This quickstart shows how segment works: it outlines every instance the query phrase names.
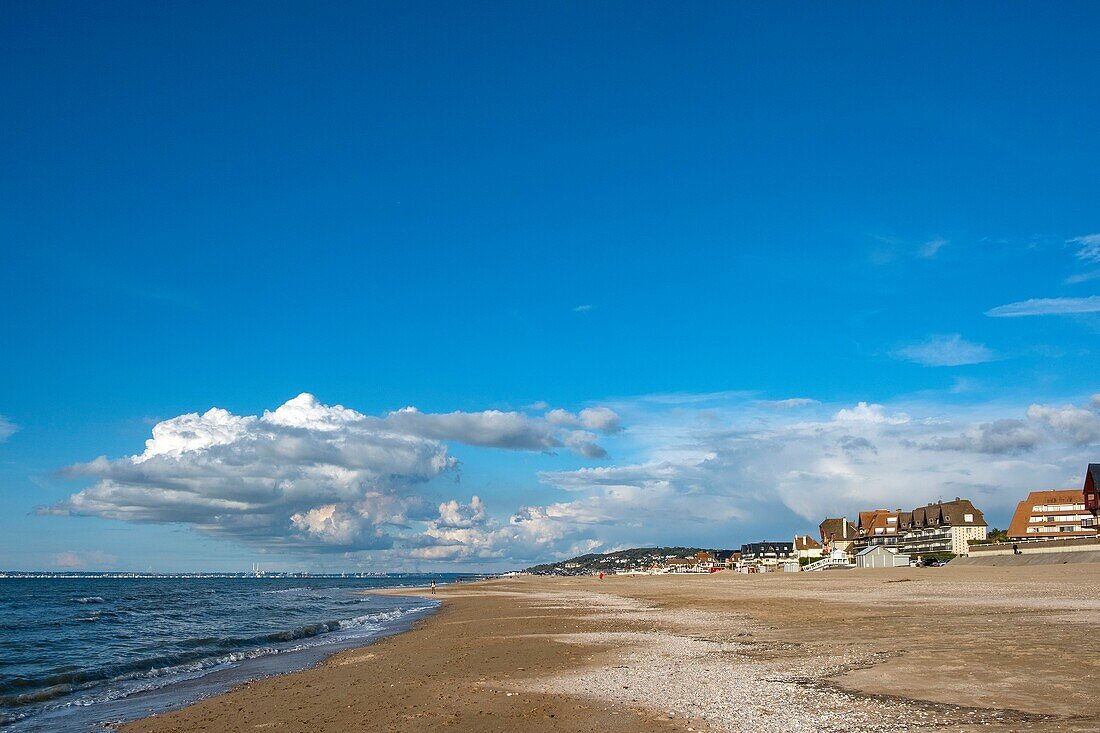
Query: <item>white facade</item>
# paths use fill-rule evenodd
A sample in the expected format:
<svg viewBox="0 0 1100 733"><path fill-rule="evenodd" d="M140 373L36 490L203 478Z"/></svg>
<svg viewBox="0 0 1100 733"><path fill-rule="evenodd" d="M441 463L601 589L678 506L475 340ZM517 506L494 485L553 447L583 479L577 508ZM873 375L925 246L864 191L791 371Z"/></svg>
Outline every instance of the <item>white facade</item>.
<svg viewBox="0 0 1100 733"><path fill-rule="evenodd" d="M883 568L906 567L911 563L909 555L898 553L889 548L880 545L876 545L867 548L858 553L855 559L858 568Z"/></svg>

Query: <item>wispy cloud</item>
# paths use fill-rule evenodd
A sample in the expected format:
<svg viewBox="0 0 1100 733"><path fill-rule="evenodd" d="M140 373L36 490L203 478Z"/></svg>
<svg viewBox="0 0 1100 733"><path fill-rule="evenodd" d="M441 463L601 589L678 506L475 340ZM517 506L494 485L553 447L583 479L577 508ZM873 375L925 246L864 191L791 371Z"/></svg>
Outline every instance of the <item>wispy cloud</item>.
<svg viewBox="0 0 1100 733"><path fill-rule="evenodd" d="M895 357L932 367L955 366L984 363L997 359L995 352L982 344L967 341L958 334L935 335L924 341L908 345L898 349L894 353Z"/></svg>
<svg viewBox="0 0 1100 733"><path fill-rule="evenodd" d="M924 258L931 258L936 256L940 249L950 243L947 239L938 238L926 242L922 245L919 251L920 256Z"/></svg>
<svg viewBox="0 0 1100 733"><path fill-rule="evenodd" d="M1080 245L1076 256L1082 260L1092 262L1100 262L1100 233L1094 233L1073 238L1067 241L1070 243Z"/></svg>
<svg viewBox="0 0 1100 733"><path fill-rule="evenodd" d="M1064 282L1067 284L1078 284L1091 281L1100 278L1100 270L1094 270L1088 272L1080 273L1067 277Z"/></svg>
<svg viewBox="0 0 1100 733"><path fill-rule="evenodd" d="M4 441L18 430L18 426L1 415L0 416L0 442Z"/></svg>
<svg viewBox="0 0 1100 733"><path fill-rule="evenodd" d="M789 398L781 400L761 400L757 402L759 406L770 409L789 409L820 404L818 400L807 398Z"/></svg>
<svg viewBox="0 0 1100 733"><path fill-rule="evenodd" d="M987 311L985 315L993 317L1010 317L1056 315L1067 315L1100 312L1100 296L1091 296L1075 298L1047 298L1033 299L1002 305Z"/></svg>
<svg viewBox="0 0 1100 733"><path fill-rule="evenodd" d="M591 304L582 304L572 308L573 312L580 313L591 311L593 307Z"/></svg>

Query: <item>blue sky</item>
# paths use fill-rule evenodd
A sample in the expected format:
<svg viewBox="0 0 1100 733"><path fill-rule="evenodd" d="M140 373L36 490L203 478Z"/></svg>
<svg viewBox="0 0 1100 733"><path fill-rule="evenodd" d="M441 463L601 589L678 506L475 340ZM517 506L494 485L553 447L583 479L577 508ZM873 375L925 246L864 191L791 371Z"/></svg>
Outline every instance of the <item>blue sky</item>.
<svg viewBox="0 0 1100 733"><path fill-rule="evenodd" d="M1096 4L706 4L443 4L43 4L6 5L0 30L5 151L0 169L0 344L0 567L247 568L254 559L285 568L508 567L581 549L658 542L723 546L815 529L821 516L968 493L1002 526L1022 491L1078 485L1086 462L1100 460L1095 359L1100 327L1100 151ZM154 425L218 406L234 417L263 415L304 392L316 397L291 420L251 423L227 438L225 417L167 423L162 432L206 435L187 450L141 459ZM290 435L325 453L340 440L377 449L380 436L403 435L425 466L270 451ZM580 417L583 409L612 410L618 424ZM331 432L333 405L356 411ZM423 417L386 416L410 405ZM194 467L219 465L217 481ZM270 492L241 499L244 485Z"/></svg>

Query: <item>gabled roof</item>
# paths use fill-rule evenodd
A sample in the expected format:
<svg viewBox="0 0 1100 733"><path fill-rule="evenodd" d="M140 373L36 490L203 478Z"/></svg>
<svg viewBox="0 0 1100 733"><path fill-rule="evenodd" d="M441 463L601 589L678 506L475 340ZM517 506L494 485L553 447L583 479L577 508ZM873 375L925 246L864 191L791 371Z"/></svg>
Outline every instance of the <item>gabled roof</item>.
<svg viewBox="0 0 1100 733"><path fill-rule="evenodd" d="M912 513L912 526L916 528L931 527L944 525L949 526L987 526L982 513L974 507L971 501L957 497L954 501L946 502L939 502L914 509ZM971 515L971 521L966 521L966 515Z"/></svg>
<svg viewBox="0 0 1100 733"><path fill-rule="evenodd" d="M804 550L819 549L821 548L821 544L808 535L796 535L794 539L794 546L795 550Z"/></svg>
<svg viewBox="0 0 1100 733"><path fill-rule="evenodd" d="M1091 477L1094 487L1100 487L1100 463L1090 463L1088 466L1086 480Z"/></svg>
<svg viewBox="0 0 1100 733"><path fill-rule="evenodd" d="M896 554L896 550L880 544L881 545L870 545L857 553L857 556L863 556L880 551L892 554Z"/></svg>
<svg viewBox="0 0 1100 733"><path fill-rule="evenodd" d="M896 529L900 522L899 517L900 511L892 511L884 509L876 509L878 510L859 512L859 530L863 536L871 536L884 533L887 528L892 527ZM877 529L882 529L884 532L876 532ZM894 522L889 521L890 518L895 518Z"/></svg>
<svg viewBox="0 0 1100 733"><path fill-rule="evenodd" d="M845 518L827 518L819 525L820 537L823 542L834 541L853 541L858 538L858 531L855 525L850 522ZM847 525L847 530L845 535L845 525Z"/></svg>

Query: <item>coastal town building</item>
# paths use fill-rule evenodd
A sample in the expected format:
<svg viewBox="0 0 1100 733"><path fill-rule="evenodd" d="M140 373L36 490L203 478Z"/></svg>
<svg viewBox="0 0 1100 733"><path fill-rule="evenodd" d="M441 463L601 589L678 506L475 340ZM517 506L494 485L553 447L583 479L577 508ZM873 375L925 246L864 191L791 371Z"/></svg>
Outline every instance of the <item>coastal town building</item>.
<svg viewBox="0 0 1100 733"><path fill-rule="evenodd" d="M987 539L988 526L983 515L969 500L956 497L954 501L931 503L913 510L904 527L905 531L897 544L899 551L910 554L949 553L957 555L967 555L969 542Z"/></svg>
<svg viewBox="0 0 1100 733"><path fill-rule="evenodd" d="M1031 491L1025 500L1019 502L1008 529L1008 537L1015 539L1057 538L1091 536L1096 535L1096 528L1091 521L1095 516L1085 508L1088 491L1070 490Z"/></svg>
<svg viewBox="0 0 1100 733"><path fill-rule="evenodd" d="M741 567L754 567L766 570L773 570L781 564L789 560L797 560L793 542L777 541L773 542L763 541L762 542L743 544L740 551L741 559Z"/></svg>
<svg viewBox="0 0 1100 733"><path fill-rule="evenodd" d="M858 552L855 558L855 563L858 568L883 568L906 567L910 566L910 556L898 552L894 549L881 544L869 546Z"/></svg>
<svg viewBox="0 0 1100 733"><path fill-rule="evenodd" d="M870 546L882 545L890 547L896 547L901 531L901 510L891 511L884 509L878 509L859 513L857 526L858 536L855 546L857 551ZM912 513L903 513L910 516Z"/></svg>
<svg viewBox="0 0 1100 733"><path fill-rule="evenodd" d="M823 549L821 544L809 535L796 535L793 544L795 555L797 559L817 559L823 557Z"/></svg>
<svg viewBox="0 0 1100 733"><path fill-rule="evenodd" d="M819 525L819 529L824 555L836 549L847 551L858 538L858 528L845 517L839 518L827 518Z"/></svg>

